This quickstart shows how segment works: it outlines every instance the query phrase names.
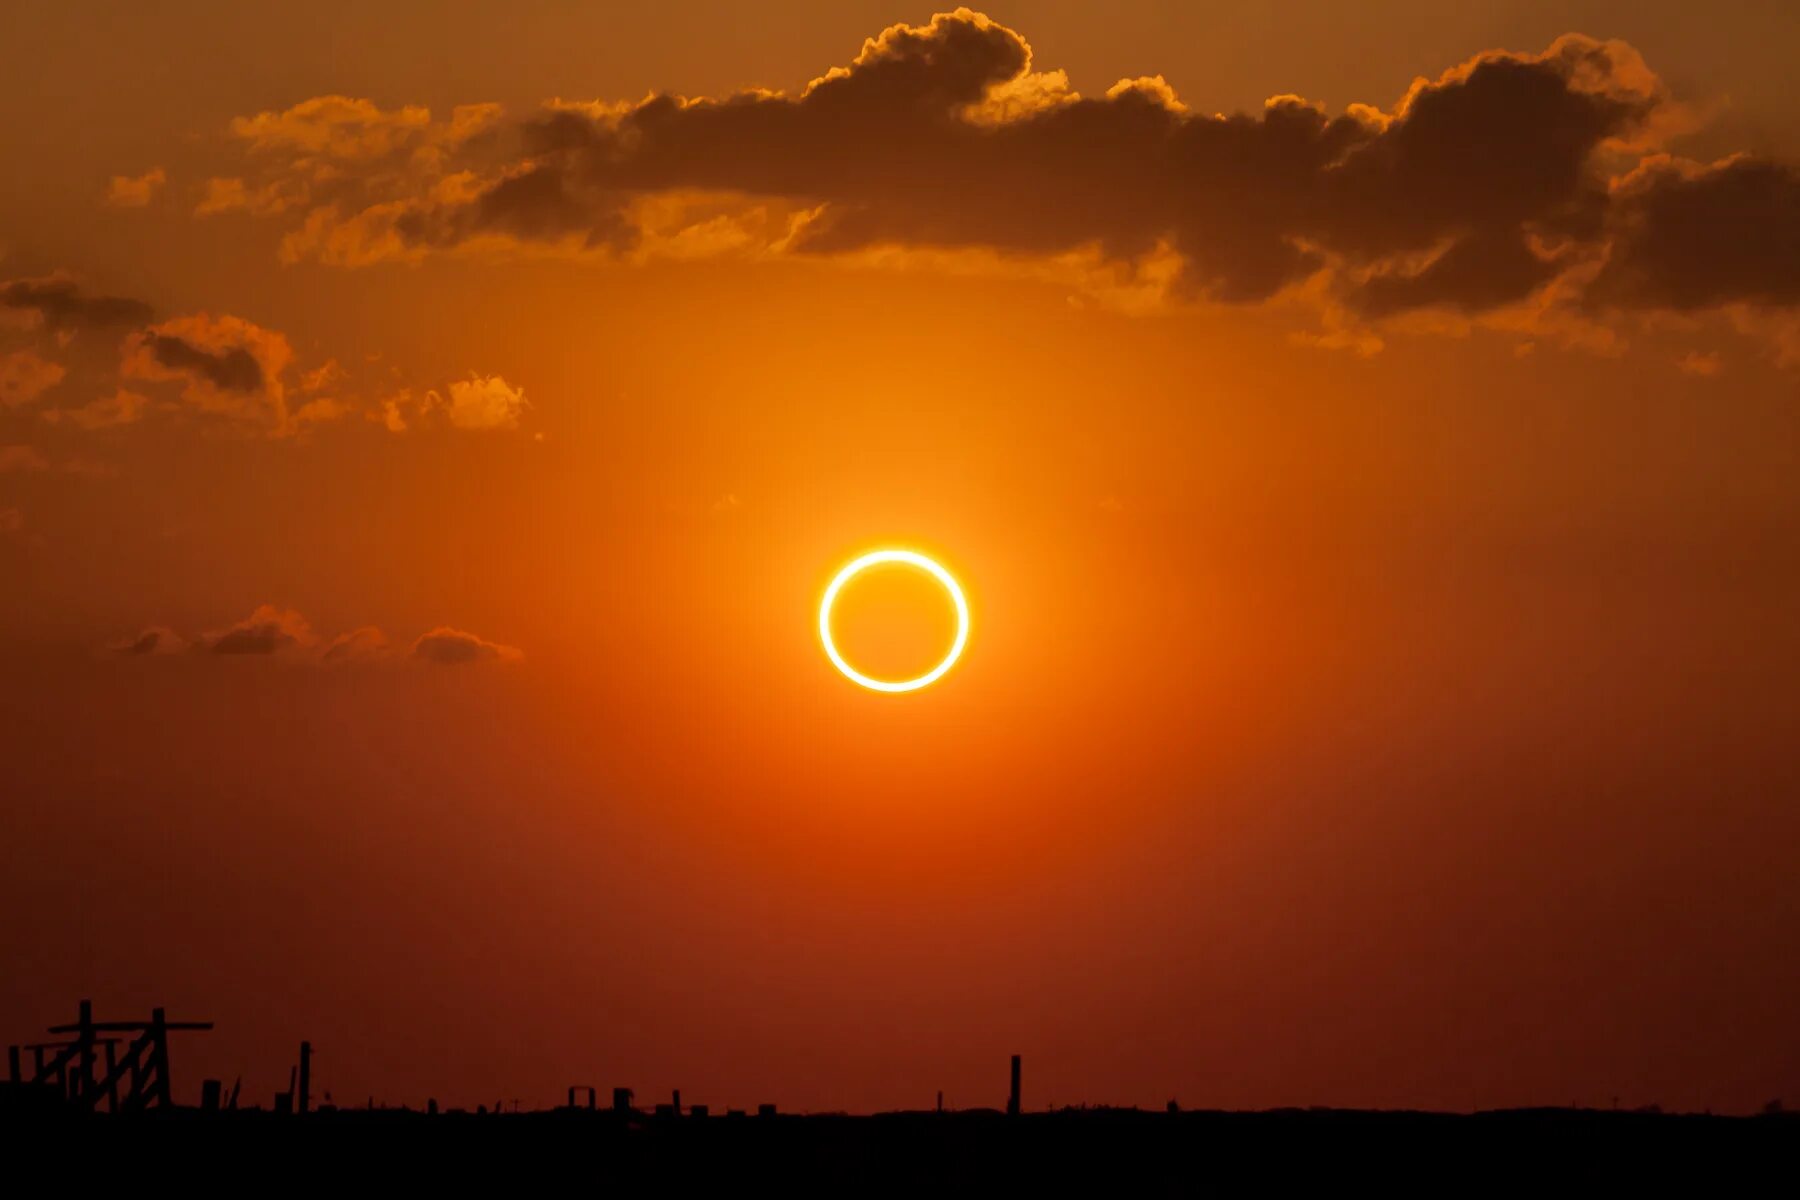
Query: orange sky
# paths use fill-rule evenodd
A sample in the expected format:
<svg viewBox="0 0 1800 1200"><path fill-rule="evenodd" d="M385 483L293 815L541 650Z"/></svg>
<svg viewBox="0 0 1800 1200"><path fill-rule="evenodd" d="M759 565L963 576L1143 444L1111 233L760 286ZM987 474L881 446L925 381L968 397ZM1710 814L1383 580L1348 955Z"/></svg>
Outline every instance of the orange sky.
<svg viewBox="0 0 1800 1200"><path fill-rule="evenodd" d="M176 1050L177 1090L215 1074L266 1100L304 1036L319 1048L314 1085L345 1101L550 1104L574 1081L724 1105L826 1110L1001 1102L1007 1054L1026 1056L1026 1103L1488 1107L1570 1101L1752 1110L1800 1079L1798 755L1800 110L1787 83L1800 17L1775 4L1055 4L945 17L862 4L626 6L316 5L293 19L253 8L26 4L11 23L26 51L0 84L0 208L0 753L0 1032L26 1041L89 995L106 1016L158 1005L220 1026ZM967 655L939 685L906 697L862 692L832 670L816 640L818 594L842 562L882 544L930 552L961 578L974 614ZM928 588L846 613L858 652L899 669L948 629Z"/></svg>

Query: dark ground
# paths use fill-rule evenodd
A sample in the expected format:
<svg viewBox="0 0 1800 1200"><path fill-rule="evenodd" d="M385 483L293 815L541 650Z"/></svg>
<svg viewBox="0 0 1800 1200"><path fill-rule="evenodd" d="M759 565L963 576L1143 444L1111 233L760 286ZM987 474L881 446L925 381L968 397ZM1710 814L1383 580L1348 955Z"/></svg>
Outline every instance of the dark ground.
<svg viewBox="0 0 1800 1200"><path fill-rule="evenodd" d="M0 1179L28 1184L13 1195L88 1194L91 1185L120 1180L247 1193L479 1190L509 1196L517 1188L555 1185L576 1191L827 1190L842 1194L906 1191L1016 1193L1016 1189L1111 1194L1370 1187L1457 1195L1500 1188L1535 1193L1651 1187L1704 1194L1800 1194L1800 1116L1738 1117L1541 1109L1474 1114L1297 1110L1245 1113L1088 1110L1006 1116L990 1112L880 1114L875 1116L617 1117L608 1112L572 1111L476 1115L354 1110L287 1116L255 1111L204 1113L188 1110L118 1116L10 1113L0 1119Z"/></svg>

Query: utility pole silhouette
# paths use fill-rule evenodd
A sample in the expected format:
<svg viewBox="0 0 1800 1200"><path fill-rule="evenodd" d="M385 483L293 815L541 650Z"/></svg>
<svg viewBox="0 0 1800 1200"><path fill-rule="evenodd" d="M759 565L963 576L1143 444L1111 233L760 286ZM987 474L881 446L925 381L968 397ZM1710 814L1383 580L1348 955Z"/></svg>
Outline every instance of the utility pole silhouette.
<svg viewBox="0 0 1800 1200"><path fill-rule="evenodd" d="M1010 1092L1006 1111L1008 1116L1018 1116L1021 1110L1021 1056L1015 1053L1011 1058L1010 1085Z"/></svg>

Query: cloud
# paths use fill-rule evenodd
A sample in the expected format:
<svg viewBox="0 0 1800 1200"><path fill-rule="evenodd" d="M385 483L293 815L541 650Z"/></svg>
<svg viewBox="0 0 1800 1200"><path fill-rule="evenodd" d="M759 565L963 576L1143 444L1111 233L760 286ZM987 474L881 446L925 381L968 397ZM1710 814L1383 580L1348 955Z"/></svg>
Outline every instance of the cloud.
<svg viewBox="0 0 1800 1200"><path fill-rule="evenodd" d="M368 100L329 95L308 99L282 112L266 111L251 117L235 118L230 125L231 135L248 143L253 151L282 151L319 159L360 160L379 158L415 141L431 125L429 109L412 106L386 112Z"/></svg>
<svg viewBox="0 0 1800 1200"><path fill-rule="evenodd" d="M1677 361L1677 367L1682 373L1703 377L1712 377L1718 375L1723 369L1723 360L1719 354L1690 350Z"/></svg>
<svg viewBox="0 0 1800 1200"><path fill-rule="evenodd" d="M385 633L375 626L366 626L338 636L330 641L320 655L320 661L328 663L369 661L383 658L389 653L390 645Z"/></svg>
<svg viewBox="0 0 1800 1200"><path fill-rule="evenodd" d="M0 444L0 474L15 472L40 472L48 469L49 463L42 453L32 446L21 444Z"/></svg>
<svg viewBox="0 0 1800 1200"><path fill-rule="evenodd" d="M153 311L144 302L123 297L86 294L75 280L64 276L53 276L44 278L12 280L0 285L0 307L23 313L53 333L89 328L102 329L140 324L150 319Z"/></svg>
<svg viewBox="0 0 1800 1200"><path fill-rule="evenodd" d="M299 387L300 392L310 394L338 385L345 379L346 372L334 357L327 360L318 367L301 373Z"/></svg>
<svg viewBox="0 0 1800 1200"><path fill-rule="evenodd" d="M502 376L473 374L468 379L452 382L448 387L448 400L434 388L417 394L410 388L401 388L383 397L368 415L370 420L380 422L390 433L404 433L441 412L454 428L475 432L514 430L530 406L521 387L510 386Z"/></svg>
<svg viewBox="0 0 1800 1200"><path fill-rule="evenodd" d="M524 397L523 389L511 387L502 377L474 375L467 379L449 384L450 397L447 409L451 424L460 429L484 431L515 428L521 415L529 406Z"/></svg>
<svg viewBox="0 0 1800 1200"><path fill-rule="evenodd" d="M108 204L115 207L138 208L147 206L167 180L162 167L156 167L141 175L133 177L116 175L111 177L106 198Z"/></svg>
<svg viewBox="0 0 1800 1200"><path fill-rule="evenodd" d="M67 370L61 365L43 358L30 349L23 349L0 355L0 408L17 408L32 404L64 378Z"/></svg>
<svg viewBox="0 0 1800 1200"><path fill-rule="evenodd" d="M752 91L709 99L656 94L636 103L554 103L500 131L483 108L478 139L447 136L427 112L329 96L233 127L276 178L295 178L330 160L332 175L282 241L282 256L352 266L453 252L635 257L658 255L826 256L861 262L895 262L894 252L981 255L1003 269L1049 263L1104 295L1131 296L1139 283L1164 300L1258 303L1299 295L1328 316L1316 343L1378 348L1366 326L1436 312L1461 320L1558 308L1571 322L1617 313L1800 305L1795 168L1751 157L1695 168L1664 158L1660 144L1691 117L1630 45L1570 33L1539 53L1488 52L1406 88L1390 108L1359 104L1335 113L1295 95L1274 96L1259 112L1222 115L1190 110L1160 75L1124 80L1098 97L1077 95L1061 71L1038 69L1021 34L965 8L918 25L893 25L798 92Z"/></svg>
<svg viewBox="0 0 1800 1200"><path fill-rule="evenodd" d="M290 435L299 427L289 407L283 376L294 355L285 336L239 317L200 313L167 321L129 335L123 348L120 374L127 379L181 384L181 401L194 411L232 421L274 436Z"/></svg>
<svg viewBox="0 0 1800 1200"><path fill-rule="evenodd" d="M124 328L114 380L106 381L112 390L80 405L66 402L43 413L45 421L87 431L134 424L153 411L188 413L272 438L294 437L361 412L397 431L438 410L451 425L466 430L511 430L530 407L523 390L498 375L474 374L447 387L448 400L436 390L399 389L377 399L361 389L337 358L327 357L310 366L299 364L287 335L237 315L197 312L149 324L151 307L137 300L87 293L76 280L61 274L0 282L0 328L24 329L36 346L0 352L0 408L28 407L69 377L70 368L46 355L68 356L84 390L95 382L97 360L67 348L79 331Z"/></svg>
<svg viewBox="0 0 1800 1200"><path fill-rule="evenodd" d="M390 433L404 433L411 427L409 412L415 420L429 411L433 401L438 399L435 392L428 392L424 398L415 399L411 389L403 388L381 399L377 412L371 414L371 420L379 420Z"/></svg>
<svg viewBox="0 0 1800 1200"><path fill-rule="evenodd" d="M440 665L459 665L488 661L509 662L521 659L522 653L515 648L487 641L474 634L441 625L422 636L413 644L412 652L413 658Z"/></svg>
<svg viewBox="0 0 1800 1200"><path fill-rule="evenodd" d="M216 655L268 655L305 650L315 645L318 640L305 618L297 612L266 604L259 607L248 617L229 627L203 635L199 643L208 653Z"/></svg>
<svg viewBox="0 0 1800 1200"><path fill-rule="evenodd" d="M846 253L889 244L1055 255L1096 246L1109 258L1132 260L1168 243L1183 256L1182 288L1228 300L1261 300L1339 257L1366 265L1482 237L1490 246L1521 245L1531 228L1577 226L1604 189L1583 168L1602 142L1634 133L1661 99L1660 88L1628 47L1570 36L1540 55L1489 54L1410 89L1391 114L1361 106L1336 117L1294 96L1277 97L1258 114L1223 117L1189 112L1160 78L1127 81L1100 98L1082 98L1032 69L1031 50L1019 33L965 9L919 26L896 25L868 41L849 67L832 69L798 94L748 93L716 100L654 96L634 106L554 109L521 128L526 154L480 179L344 217L342 224L381 225L392 254L492 237L630 248L640 234L632 219L639 196L682 189L781 198L816 212L789 245L793 253ZM1430 301L1462 277L1415 282L1405 301ZM1540 276L1528 274L1503 291L1507 298Z"/></svg>
<svg viewBox="0 0 1800 1200"><path fill-rule="evenodd" d="M305 200L305 190L285 180L274 180L252 189L239 177L214 177L204 181L202 197L194 209L195 216L209 216L233 212L243 212L258 216L276 215Z"/></svg>
<svg viewBox="0 0 1800 1200"><path fill-rule="evenodd" d="M136 423L150 404L149 398L140 393L119 387L111 395L103 396L80 406L65 406L47 411L43 414L45 420L53 424L66 422L81 430L89 431Z"/></svg>
<svg viewBox="0 0 1800 1200"><path fill-rule="evenodd" d="M319 635L299 611L263 603L244 619L190 639L163 625L147 625L139 632L102 647L109 654L129 656L191 652L208 657L277 657L289 662L327 666L361 663L376 664L410 661L441 665L519 661L523 656L518 649L488 641L474 634L448 627L437 627L415 640L406 656L395 656L388 636L378 627L369 624L329 638ZM23 523L16 510L0 510L0 532L17 532ZM5 528L5 511L15 514L11 528Z"/></svg>
<svg viewBox="0 0 1800 1200"><path fill-rule="evenodd" d="M1663 308L1686 312L1740 302L1773 307L1800 306L1800 171L1789 165L1743 156L1705 165L1658 155L1642 163L1615 185L1610 253L1589 294L1595 303L1628 308Z"/></svg>
<svg viewBox="0 0 1800 1200"><path fill-rule="evenodd" d="M125 656L142 656L175 654L184 652L189 649L189 642L165 626L148 626L136 635L106 647L110 653Z"/></svg>
<svg viewBox="0 0 1800 1200"><path fill-rule="evenodd" d="M230 176L209 178L195 214L203 216L235 211L267 216L309 206L326 205L373 177L397 187L418 187L443 174L449 155L483 141L501 114L498 104L473 104L454 107L448 121L434 121L428 109L414 105L386 111L369 100L338 95L309 98L283 111L268 111L232 120L228 131L250 157L253 178Z"/></svg>
<svg viewBox="0 0 1800 1200"><path fill-rule="evenodd" d="M271 372L266 372L262 360L244 344L208 348L182 336L151 330L142 335L142 343L156 365L176 373L196 376L220 390L240 392L260 392L265 386Z"/></svg>

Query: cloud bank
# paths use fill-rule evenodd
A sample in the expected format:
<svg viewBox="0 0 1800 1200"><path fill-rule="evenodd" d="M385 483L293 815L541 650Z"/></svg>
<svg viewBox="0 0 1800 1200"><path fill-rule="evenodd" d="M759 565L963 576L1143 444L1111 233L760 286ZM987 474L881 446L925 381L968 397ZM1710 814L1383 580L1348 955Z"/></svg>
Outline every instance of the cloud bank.
<svg viewBox="0 0 1800 1200"><path fill-rule="evenodd" d="M279 658L304 664L325 665L414 661L442 666L519 662L524 657L520 650L450 626L438 626L417 638L403 656L396 653L386 634L376 626L364 626L330 638L319 634L300 612L265 603L241 620L189 639L165 625L147 625L137 633L105 645L108 654L124 657L181 654L224 657Z"/></svg>
<svg viewBox="0 0 1800 1200"><path fill-rule="evenodd" d="M90 293L76 278L58 276L0 281L0 333L21 348L0 347L0 409L40 408L44 421L87 432L135 424L151 413L179 414L248 435L291 438L358 412L397 433L434 424L461 431L487 432L516 430L531 407L522 389L499 376L476 373L447 385L448 396L429 388L414 402L412 390L393 391L391 380L358 381L334 358L302 366L286 334L240 316L199 312L153 321L151 305L135 299ZM54 388L59 402L42 404Z"/></svg>
<svg viewBox="0 0 1800 1200"><path fill-rule="evenodd" d="M1588 322L1635 314L1800 306L1799 177L1792 165L1744 156L1707 164L1669 157L1664 145L1689 117L1631 46L1570 33L1539 53L1488 52L1406 88L1388 108L1358 104L1336 113L1293 94L1271 98L1260 112L1222 115L1191 111L1159 75L1121 81L1099 97L1076 94L1062 72L1038 70L1024 36L978 13L962 8L920 25L893 25L798 92L753 91L709 99L657 94L635 103L552 104L507 126L485 105L434 123L425 109L383 110L368 102L328 96L235 122L232 131L261 175L242 194L281 189L291 219L281 256L352 266L459 252L589 255L730 254L851 257L894 248L1069 261L1154 286L1165 300L1252 304L1303 293L1343 322L1375 322L1429 311L1467 319L1516 309Z"/></svg>

